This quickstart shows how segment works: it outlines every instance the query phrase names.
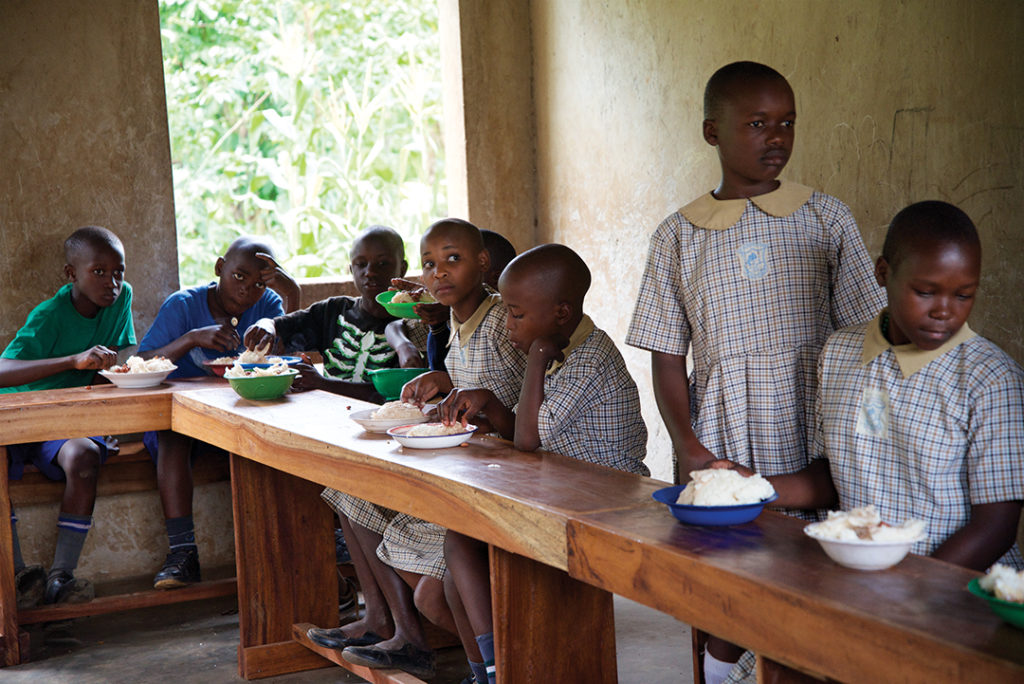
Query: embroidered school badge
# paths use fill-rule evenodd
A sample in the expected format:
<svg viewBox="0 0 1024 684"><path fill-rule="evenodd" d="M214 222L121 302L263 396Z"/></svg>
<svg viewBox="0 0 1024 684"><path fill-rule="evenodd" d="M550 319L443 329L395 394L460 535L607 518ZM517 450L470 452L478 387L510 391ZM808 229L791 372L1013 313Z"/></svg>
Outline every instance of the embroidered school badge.
<svg viewBox="0 0 1024 684"><path fill-rule="evenodd" d="M768 261L767 256L768 248L766 244L760 243L745 243L738 248L736 252L744 277L751 280L758 280L766 276L769 271Z"/></svg>
<svg viewBox="0 0 1024 684"><path fill-rule="evenodd" d="M890 417L890 404L888 394L884 389L865 388L862 393L856 429L857 434L870 437L885 439L889 436L888 430Z"/></svg>

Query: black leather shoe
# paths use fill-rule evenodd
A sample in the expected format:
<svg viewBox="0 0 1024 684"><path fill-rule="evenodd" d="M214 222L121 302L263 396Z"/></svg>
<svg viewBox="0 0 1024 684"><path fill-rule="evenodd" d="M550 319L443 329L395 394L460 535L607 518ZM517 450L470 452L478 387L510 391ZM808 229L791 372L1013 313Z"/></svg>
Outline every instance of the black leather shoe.
<svg viewBox="0 0 1024 684"><path fill-rule="evenodd" d="M351 663L375 669L388 668L396 668L420 678L428 679L434 677L436 670L436 656L433 650L422 650L408 643L397 650L386 650L373 646L359 647L351 646L344 649L342 656Z"/></svg>
<svg viewBox="0 0 1024 684"><path fill-rule="evenodd" d="M358 637L349 637L345 635L340 627L327 629L323 628L310 628L307 632L308 638L316 644L330 649L343 649L350 646L369 646L384 640L384 637L372 632L368 632Z"/></svg>
<svg viewBox="0 0 1024 684"><path fill-rule="evenodd" d="M169 589L180 588L201 581L201 574L197 551L194 547L190 548L173 550L167 555L163 567L156 575L154 579L154 589Z"/></svg>
<svg viewBox="0 0 1024 684"><path fill-rule="evenodd" d="M67 603L82 603L95 598L95 589L88 580L77 579L69 572L64 569L49 573L42 601L43 604Z"/></svg>

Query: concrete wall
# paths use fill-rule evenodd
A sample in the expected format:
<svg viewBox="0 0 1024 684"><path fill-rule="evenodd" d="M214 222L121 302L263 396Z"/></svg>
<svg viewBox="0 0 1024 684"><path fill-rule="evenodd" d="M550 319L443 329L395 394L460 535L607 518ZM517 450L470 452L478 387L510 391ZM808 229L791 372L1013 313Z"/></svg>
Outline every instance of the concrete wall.
<svg viewBox="0 0 1024 684"><path fill-rule="evenodd" d="M4 0L0 5L0 287L5 303L0 315L0 345L6 346L32 308L63 285L63 241L77 226L103 224L118 234L126 249L126 278L134 287L135 326L139 338L146 331L163 299L178 286L172 184L157 0L95 0L85 3L68 0ZM100 581L156 572L167 549L158 494L150 493L100 498L80 567L81 575ZM196 488L196 516L204 567L233 563L230 494L225 482ZM56 536L57 504L19 508L19 529L27 561L49 565Z"/></svg>
<svg viewBox="0 0 1024 684"><path fill-rule="evenodd" d="M126 279L134 285L137 333L144 333L165 296L178 287L171 172L157 0L98 0L86 4L69 0L5 0L0 11L0 282L5 304L0 317L0 344L6 345L33 307L63 285L63 240L77 227L93 223L110 228L121 237L126 249Z"/></svg>
<svg viewBox="0 0 1024 684"><path fill-rule="evenodd" d="M581 253L597 276L587 302L592 317L622 345L644 264L649 235L665 215L718 184L719 172L715 151L701 137L703 83L717 67L735 60L750 59L771 64L790 80L797 98L797 135L793 157L783 176L832 193L851 206L872 256L877 256L888 220L904 205L922 199L944 199L960 205L977 222L984 244L984 277L971 325L1024 361L1022 290L1024 143L1019 117L1024 108L1024 61L1018 48L1024 27L1024 4L1011 0L976 2L864 0L840 3L815 0L644 2L580 0L531 3L532 67L537 136L538 240L565 242ZM670 442L654 404L647 353L622 347L641 389L650 436L648 462L657 477L670 479Z"/></svg>

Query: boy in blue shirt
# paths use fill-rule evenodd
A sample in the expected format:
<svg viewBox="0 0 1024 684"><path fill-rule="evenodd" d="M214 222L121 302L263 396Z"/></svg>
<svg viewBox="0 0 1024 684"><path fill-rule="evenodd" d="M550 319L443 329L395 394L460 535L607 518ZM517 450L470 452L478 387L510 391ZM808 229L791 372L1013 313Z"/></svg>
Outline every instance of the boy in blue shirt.
<svg viewBox="0 0 1024 684"><path fill-rule="evenodd" d="M277 289L293 304L298 302L299 287L291 277L278 266L268 245L244 235L235 240L214 266L218 281L177 291L166 299L139 346L138 355L144 358L164 356L178 365L169 378L199 377L210 373L202 363L226 355L236 355L244 350L238 331L264 317L273 317L284 313L282 297L270 288ZM182 587L201 579L192 512L193 481L191 464L197 444L194 439L169 431L145 433L144 442L157 467L157 475L170 549L163 566L154 579L154 588L167 589Z"/></svg>
<svg viewBox="0 0 1024 684"><path fill-rule="evenodd" d="M80 227L65 242L65 274L69 281L54 296L37 306L0 357L0 392L5 393L84 386L92 383L96 372L116 364L116 350L136 343L131 313L132 289L124 279L125 261L123 245L114 233L102 227ZM117 453L117 442L99 437L13 445L8 447L8 473L11 480L21 479L25 464L30 463L51 480L66 482L58 520L58 538L53 562L47 576L40 565L25 566L15 525L17 518L11 510L14 564L19 608L31 607L41 599L44 603L79 602L91 599L94 593L90 582L73 577L91 523L99 467L110 452Z"/></svg>

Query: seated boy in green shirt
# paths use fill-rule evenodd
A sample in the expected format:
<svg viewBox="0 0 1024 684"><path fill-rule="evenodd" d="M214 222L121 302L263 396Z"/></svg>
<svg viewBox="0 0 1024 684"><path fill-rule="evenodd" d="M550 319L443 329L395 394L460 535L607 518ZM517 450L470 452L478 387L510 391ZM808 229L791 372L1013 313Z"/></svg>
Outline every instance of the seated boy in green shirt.
<svg viewBox="0 0 1024 684"><path fill-rule="evenodd" d="M82 386L92 383L97 370L108 368L117 362L116 349L136 343L131 311L132 289L124 280L125 260L122 243L114 233L102 227L80 227L65 242L65 274L70 282L59 289L55 296L36 307L0 358L0 393L7 393ZM77 602L93 598L92 585L73 576L91 522L99 465L118 448L115 441L100 437L12 445L8 447L8 475L11 480L21 479L25 464L30 463L51 480L66 482L58 520L58 538L53 562L47 576L40 565L26 566L21 553L13 508L11 512L14 563L19 608L31 607L41 599L44 603Z"/></svg>

